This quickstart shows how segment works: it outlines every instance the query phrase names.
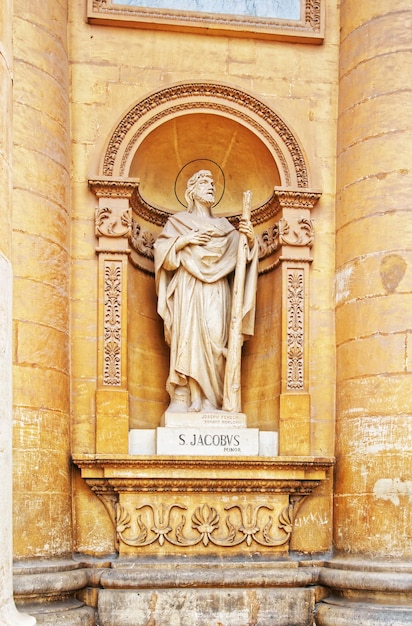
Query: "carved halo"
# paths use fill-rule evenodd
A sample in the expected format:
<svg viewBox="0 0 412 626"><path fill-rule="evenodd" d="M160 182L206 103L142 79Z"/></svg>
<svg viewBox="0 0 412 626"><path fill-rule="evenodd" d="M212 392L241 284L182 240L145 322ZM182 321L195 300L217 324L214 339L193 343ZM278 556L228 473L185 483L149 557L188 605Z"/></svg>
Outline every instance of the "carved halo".
<svg viewBox="0 0 412 626"><path fill-rule="evenodd" d="M177 199L182 206L186 208L186 203L184 197L184 192L186 188L187 181L195 172L202 170L208 170L212 173L218 194L218 198L214 205L217 206L223 197L225 190L225 177L224 172L220 165L214 161L204 158L206 159L193 159L184 165L177 174L174 187L175 194Z"/></svg>

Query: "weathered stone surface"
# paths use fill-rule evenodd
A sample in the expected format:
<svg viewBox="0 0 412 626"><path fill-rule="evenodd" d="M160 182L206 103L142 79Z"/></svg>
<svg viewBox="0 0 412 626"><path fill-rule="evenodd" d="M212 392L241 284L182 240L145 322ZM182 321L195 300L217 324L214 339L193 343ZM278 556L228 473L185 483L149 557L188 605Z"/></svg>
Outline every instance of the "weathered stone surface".
<svg viewBox="0 0 412 626"><path fill-rule="evenodd" d="M205 626L215 625L228 626L244 626L248 625L263 626L310 626L313 622L314 591L309 589L294 589L292 594L290 590L272 589L185 589L142 590L130 591L102 590L99 595L99 618L102 626L145 626L150 623L160 626Z"/></svg>
<svg viewBox="0 0 412 626"><path fill-rule="evenodd" d="M248 561L210 558L183 559L174 557L169 557L165 559L120 559L112 563L112 567L102 572L100 578L100 585L106 589L119 589L127 590L173 588L253 588L263 587L268 588L300 588L316 584L319 576L319 563L308 563L302 564L294 561L263 559L257 556Z"/></svg>
<svg viewBox="0 0 412 626"><path fill-rule="evenodd" d="M334 558L319 569L319 582L331 591L330 595L316 606L316 625L321 626L345 626L351 623L356 623L362 626L405 626L412 623L412 565L410 561L368 559L360 557L349 557Z"/></svg>

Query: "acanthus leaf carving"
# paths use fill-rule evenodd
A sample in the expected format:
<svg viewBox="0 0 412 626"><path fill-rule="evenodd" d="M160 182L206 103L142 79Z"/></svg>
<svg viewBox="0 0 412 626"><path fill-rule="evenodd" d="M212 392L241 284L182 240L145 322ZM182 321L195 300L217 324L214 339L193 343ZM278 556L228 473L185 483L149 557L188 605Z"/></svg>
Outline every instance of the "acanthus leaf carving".
<svg viewBox="0 0 412 626"><path fill-rule="evenodd" d="M121 386L121 303L122 281L122 265L121 261L106 261L104 268L104 308L103 359L103 385L117 386Z"/></svg>
<svg viewBox="0 0 412 626"><path fill-rule="evenodd" d="M293 227L291 225L289 221L282 217L278 224L279 242L281 244L293 246L305 246L310 247L313 245L314 235L313 220L309 219L311 218L299 217Z"/></svg>
<svg viewBox="0 0 412 626"><path fill-rule="evenodd" d="M287 388L290 390L304 390L304 269L289 269L287 277Z"/></svg>
<svg viewBox="0 0 412 626"><path fill-rule="evenodd" d="M276 222L269 228L257 235L259 250L259 259L261 260L272 255L283 245L299 247L312 247L314 239L314 234L313 221L309 218L301 217L294 222L292 227L291 222L283 218ZM140 255L152 261L154 257L153 253L156 236L153 232L142 228L140 224L133 219L131 227L130 243L130 247Z"/></svg>

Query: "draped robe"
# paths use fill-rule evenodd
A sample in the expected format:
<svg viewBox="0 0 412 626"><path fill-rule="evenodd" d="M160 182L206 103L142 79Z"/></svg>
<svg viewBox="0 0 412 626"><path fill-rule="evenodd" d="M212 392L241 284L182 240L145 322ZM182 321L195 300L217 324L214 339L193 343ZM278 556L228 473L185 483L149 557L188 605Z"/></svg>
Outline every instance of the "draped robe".
<svg viewBox="0 0 412 626"><path fill-rule="evenodd" d="M155 260L156 286L158 297L158 312L164 321L165 338L170 348L170 369L166 388L173 400L176 387L186 387L189 378L196 380L205 398L216 408L221 408L223 399L223 388L231 305L231 275L235 269L239 237L238 233L226 218L199 215L195 212L184 211L170 217L155 244ZM243 313L243 332L245 337L253 334L257 276L257 243L249 252ZM198 245L190 244L177 251L176 245L180 237L197 230L201 232L212 228L213 234L208 244Z"/></svg>

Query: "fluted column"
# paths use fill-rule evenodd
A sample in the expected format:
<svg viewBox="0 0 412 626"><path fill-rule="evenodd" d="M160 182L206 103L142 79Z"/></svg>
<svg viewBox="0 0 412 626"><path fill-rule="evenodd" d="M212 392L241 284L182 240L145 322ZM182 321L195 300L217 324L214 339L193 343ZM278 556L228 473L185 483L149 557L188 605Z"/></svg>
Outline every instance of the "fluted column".
<svg viewBox="0 0 412 626"><path fill-rule="evenodd" d="M352 556L334 560L323 579L334 591L338 601L321 610L318 624L406 624L412 621L411 609L388 608L391 603L404 606L412 588L412 506L411 450L412 446L412 344L411 321L412 299L412 239L411 202L412 176L410 164L412 143L411 71L412 63L412 4L406 0L364 2L345 0L341 4L341 44L340 53L337 181L336 264L337 401L336 466L334 541L337 552ZM370 600L370 607L352 604L356 600Z"/></svg>

